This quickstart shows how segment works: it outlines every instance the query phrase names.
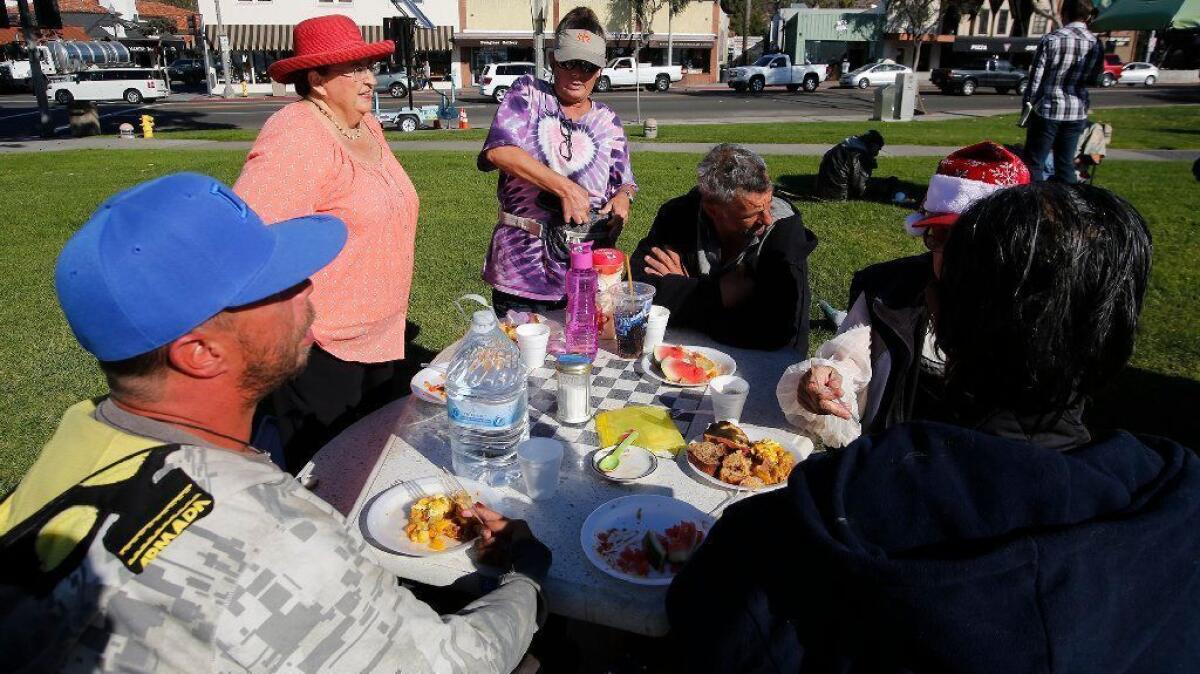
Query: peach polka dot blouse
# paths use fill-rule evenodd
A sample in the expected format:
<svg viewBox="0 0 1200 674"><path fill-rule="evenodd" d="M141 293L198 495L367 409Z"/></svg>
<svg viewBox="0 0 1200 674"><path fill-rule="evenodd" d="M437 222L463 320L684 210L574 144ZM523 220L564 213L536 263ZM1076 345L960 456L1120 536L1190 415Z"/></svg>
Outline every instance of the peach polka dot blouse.
<svg viewBox="0 0 1200 674"><path fill-rule="evenodd" d="M368 113L361 122L384 149L382 162L372 164L355 159L307 101L298 101L283 108L269 118L256 140L234 189L268 224L295 217L318 213L338 216L348 228L348 242L335 260L312 277L313 291L311 297L316 315L313 331L319 346L342 361L373 363L401 359L404 355L404 333L412 276L419 201L412 182L387 146L380 124Z"/></svg>

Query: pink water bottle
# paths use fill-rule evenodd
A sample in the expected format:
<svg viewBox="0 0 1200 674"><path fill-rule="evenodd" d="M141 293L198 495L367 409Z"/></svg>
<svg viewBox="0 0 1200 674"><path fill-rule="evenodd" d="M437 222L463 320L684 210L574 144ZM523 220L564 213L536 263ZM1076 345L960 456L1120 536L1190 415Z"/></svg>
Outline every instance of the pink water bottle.
<svg viewBox="0 0 1200 674"><path fill-rule="evenodd" d="M593 266L593 254L590 242L571 244L570 266L566 276L566 286L567 302L565 326L565 348L568 353L584 354L594 359L597 349L597 328L595 319L598 276Z"/></svg>

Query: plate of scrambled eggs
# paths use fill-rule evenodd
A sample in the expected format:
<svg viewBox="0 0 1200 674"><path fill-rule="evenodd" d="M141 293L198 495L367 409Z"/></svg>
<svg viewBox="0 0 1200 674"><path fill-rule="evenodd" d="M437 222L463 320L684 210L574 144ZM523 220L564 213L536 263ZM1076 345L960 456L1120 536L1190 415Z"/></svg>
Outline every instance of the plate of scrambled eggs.
<svg viewBox="0 0 1200 674"><path fill-rule="evenodd" d="M461 507L478 501L494 507L502 501L503 496L493 488L464 478L458 478L468 494L447 494L437 477L428 477L397 484L376 495L363 509L359 518L360 528L365 539L376 547L390 553L420 557L458 552L469 548L478 535L476 520L461 515Z"/></svg>

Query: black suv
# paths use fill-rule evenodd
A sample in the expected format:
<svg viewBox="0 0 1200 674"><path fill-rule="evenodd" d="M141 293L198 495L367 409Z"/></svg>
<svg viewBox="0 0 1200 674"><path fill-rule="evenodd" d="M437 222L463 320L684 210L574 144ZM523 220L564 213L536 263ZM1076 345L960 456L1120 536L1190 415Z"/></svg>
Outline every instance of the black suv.
<svg viewBox="0 0 1200 674"><path fill-rule="evenodd" d="M1015 90L1019 96L1023 94L1028 84L1028 74L1026 70L1014 67L1009 61L993 58L986 61L963 67L947 68L939 68L932 71L931 82L947 94L956 92L968 96L973 94L981 87L994 87L998 93L1005 94Z"/></svg>
<svg viewBox="0 0 1200 674"><path fill-rule="evenodd" d="M169 76L172 81L182 81L189 84L203 81L205 77L203 59L185 58L175 59L168 67L167 70Z"/></svg>

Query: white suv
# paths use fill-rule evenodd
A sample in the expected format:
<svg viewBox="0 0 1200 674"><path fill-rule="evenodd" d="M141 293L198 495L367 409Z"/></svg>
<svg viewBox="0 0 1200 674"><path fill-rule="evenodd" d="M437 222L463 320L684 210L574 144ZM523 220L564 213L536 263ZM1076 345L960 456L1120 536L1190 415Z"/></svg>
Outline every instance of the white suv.
<svg viewBox="0 0 1200 674"><path fill-rule="evenodd" d="M492 63L486 65L479 78L479 90L481 95L492 99L497 103L501 103L515 80L526 74L534 74L536 66L533 62L511 62L507 63ZM542 79L549 81L550 75L548 71L543 73Z"/></svg>
<svg viewBox="0 0 1200 674"><path fill-rule="evenodd" d="M74 100L95 101L124 101L131 104L138 104L146 100L155 100L171 94L166 71L160 68L94 68L55 78L48 85L48 96L64 106Z"/></svg>

